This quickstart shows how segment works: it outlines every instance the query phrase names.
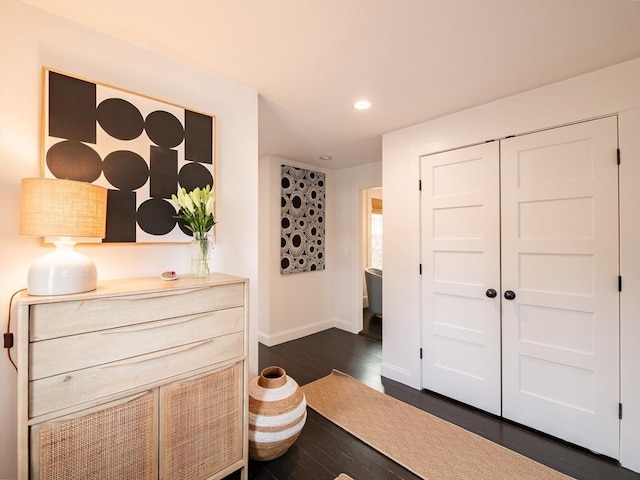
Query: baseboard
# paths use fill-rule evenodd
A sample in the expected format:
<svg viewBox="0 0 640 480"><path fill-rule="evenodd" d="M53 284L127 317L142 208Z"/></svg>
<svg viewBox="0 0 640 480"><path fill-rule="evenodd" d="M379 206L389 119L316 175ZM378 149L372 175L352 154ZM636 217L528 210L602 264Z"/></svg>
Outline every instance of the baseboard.
<svg viewBox="0 0 640 480"><path fill-rule="evenodd" d="M301 338L334 327L336 323L334 319L331 319L302 326L287 330L274 334L269 335L262 332L258 332L258 341L264 345L271 347L283 343Z"/></svg>
<svg viewBox="0 0 640 480"><path fill-rule="evenodd" d="M352 324L348 322L344 322L336 320L334 324L335 328L337 328L348 332L354 334L358 334L359 332L360 331L354 329Z"/></svg>
<svg viewBox="0 0 640 480"><path fill-rule="evenodd" d="M417 389L421 389L420 378L416 379L409 370L399 368L399 367L383 362L382 361L380 369L381 376L398 382L413 388Z"/></svg>

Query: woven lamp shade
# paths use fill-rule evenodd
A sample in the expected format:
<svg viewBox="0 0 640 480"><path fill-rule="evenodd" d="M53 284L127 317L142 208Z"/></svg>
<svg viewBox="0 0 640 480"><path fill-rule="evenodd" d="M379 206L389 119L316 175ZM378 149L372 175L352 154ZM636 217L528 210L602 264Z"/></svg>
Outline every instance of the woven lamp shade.
<svg viewBox="0 0 640 480"><path fill-rule="evenodd" d="M40 178L22 179L20 222L20 235L54 237L55 251L39 258L31 264L28 272L27 287L29 295L62 295L96 290L97 284L97 270L93 261L86 255L75 251L73 247L78 239L87 238L104 238L106 231L106 215L107 189L87 183L60 179Z"/></svg>
<svg viewBox="0 0 640 480"><path fill-rule="evenodd" d="M22 180L20 226L19 234L23 235L40 236L104 238L106 230L106 214L107 192L105 188L83 182L69 180L45 178L28 178Z"/></svg>

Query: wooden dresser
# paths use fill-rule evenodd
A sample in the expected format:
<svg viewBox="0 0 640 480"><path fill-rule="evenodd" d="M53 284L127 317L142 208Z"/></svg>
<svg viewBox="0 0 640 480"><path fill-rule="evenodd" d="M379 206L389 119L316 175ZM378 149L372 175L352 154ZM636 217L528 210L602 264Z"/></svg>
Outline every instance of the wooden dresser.
<svg viewBox="0 0 640 480"><path fill-rule="evenodd" d="M247 311L248 281L219 273L203 279L186 277L173 281L149 278L102 281L94 292L61 296L22 296L18 304L18 479L73 480L217 479L242 468L242 478L247 479Z"/></svg>

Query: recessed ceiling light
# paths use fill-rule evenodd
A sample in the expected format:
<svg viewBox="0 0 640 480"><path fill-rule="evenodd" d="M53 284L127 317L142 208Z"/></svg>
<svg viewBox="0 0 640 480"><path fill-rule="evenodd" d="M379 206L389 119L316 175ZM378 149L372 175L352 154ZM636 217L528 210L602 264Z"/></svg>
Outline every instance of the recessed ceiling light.
<svg viewBox="0 0 640 480"><path fill-rule="evenodd" d="M327 161L332 159L332 156L326 155L323 155L319 156L320 161L321 160L323 160Z"/></svg>
<svg viewBox="0 0 640 480"><path fill-rule="evenodd" d="M366 100L361 100L359 101L358 101L353 105L355 109L361 110L365 110L370 108L372 103Z"/></svg>

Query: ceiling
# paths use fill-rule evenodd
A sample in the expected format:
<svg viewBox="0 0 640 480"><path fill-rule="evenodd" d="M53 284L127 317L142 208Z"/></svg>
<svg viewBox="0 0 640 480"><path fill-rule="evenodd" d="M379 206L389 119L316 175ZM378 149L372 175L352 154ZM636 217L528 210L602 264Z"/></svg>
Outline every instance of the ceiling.
<svg viewBox="0 0 640 480"><path fill-rule="evenodd" d="M212 74L243 84L259 93L259 156L274 155L334 170L382 159L382 134L631 59L640 56L640 1L540 0L297 0L26 0L36 6L153 51L189 63ZM374 104L368 111L356 111L351 105L363 97ZM332 160L318 160L321 155L330 155Z"/></svg>

